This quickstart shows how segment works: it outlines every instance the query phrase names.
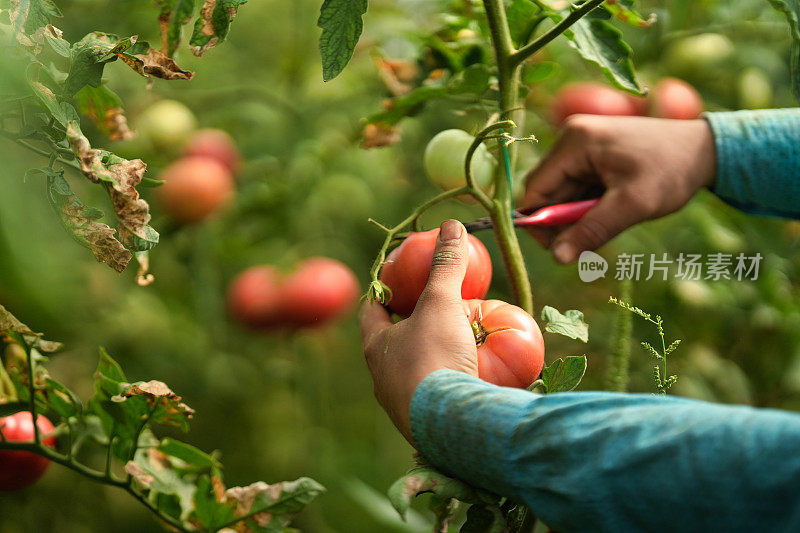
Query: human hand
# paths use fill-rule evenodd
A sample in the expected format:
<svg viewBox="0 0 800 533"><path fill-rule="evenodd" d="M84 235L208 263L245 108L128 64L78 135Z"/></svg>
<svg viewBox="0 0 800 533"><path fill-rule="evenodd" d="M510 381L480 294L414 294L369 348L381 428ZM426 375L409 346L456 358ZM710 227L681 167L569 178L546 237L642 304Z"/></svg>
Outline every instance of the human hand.
<svg viewBox="0 0 800 533"><path fill-rule="evenodd" d="M461 287L466 271L468 256L467 233L459 221L449 220L442 224L436 245L430 274L426 287L410 317L396 324L392 323L389 312L378 303L368 303L363 306L359 316L366 360L373 379L375 396L403 436L413 445L410 423L410 404L417 386L429 374L440 369L457 370L474 376L478 375L477 351L473 333L461 297Z"/></svg>
<svg viewBox="0 0 800 533"><path fill-rule="evenodd" d="M577 115L568 119L558 140L550 152L529 175L523 207L532 208L588 198L602 194L602 200L579 221L565 228L530 228L530 233L545 246L551 248L556 259L562 263L574 262L582 251L596 249L626 229L640 222L664 216L682 208L700 188L712 185L716 174L716 152L711 128L705 120L673 120L637 117L618 117Z"/></svg>

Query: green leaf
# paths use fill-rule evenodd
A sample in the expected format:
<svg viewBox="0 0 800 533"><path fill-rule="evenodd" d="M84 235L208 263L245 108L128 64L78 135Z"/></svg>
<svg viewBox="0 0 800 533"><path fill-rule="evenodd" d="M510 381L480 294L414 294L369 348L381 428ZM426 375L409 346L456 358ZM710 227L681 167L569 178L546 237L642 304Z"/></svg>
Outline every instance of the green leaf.
<svg viewBox="0 0 800 533"><path fill-rule="evenodd" d="M508 22L511 36L515 44L522 46L527 43L536 27L542 20L542 9L534 3L529 0L512 0L506 9Z"/></svg>
<svg viewBox="0 0 800 533"><path fill-rule="evenodd" d="M645 95L644 91L637 81L632 62L632 50L628 44L623 41L621 32L607 21L598 16L590 14L574 24L571 29L563 34L570 40L570 44L585 59L598 65L611 83L619 88L637 95Z"/></svg>
<svg viewBox="0 0 800 533"><path fill-rule="evenodd" d="M11 24L14 29L13 33L15 40L21 31L31 34L50 23L51 17L62 17L61 12L52 0L11 0L9 10Z"/></svg>
<svg viewBox="0 0 800 533"><path fill-rule="evenodd" d="M618 0L614 2L606 2L602 7L615 17L624 23L630 26L642 28L646 28L652 25L656 20L656 14L651 14L647 19L633 9L635 2L632 0Z"/></svg>
<svg viewBox="0 0 800 533"><path fill-rule="evenodd" d="M431 466L424 465L411 468L403 477L399 479L389 488L388 495L390 501L399 514L404 518L413 498L420 494L428 492L433 493L442 498L454 498L465 503L475 503L480 501L480 497L474 488L459 480L449 477Z"/></svg>
<svg viewBox="0 0 800 533"><path fill-rule="evenodd" d="M800 104L800 0L769 0L772 6L785 15L789 24L792 39L791 58L790 62L792 79L791 82L794 96L796 101Z"/></svg>
<svg viewBox="0 0 800 533"><path fill-rule="evenodd" d="M489 88L491 76L488 67L482 64L476 64L467 68L453 77L447 85L448 93L453 94L465 94L463 93L481 94Z"/></svg>
<svg viewBox="0 0 800 533"><path fill-rule="evenodd" d="M96 124L98 128L112 140L125 140L135 137L128 126L127 119L122 109L122 102L119 96L104 84L97 87L86 85L75 95L75 101L80 113L88 117Z"/></svg>
<svg viewBox="0 0 800 533"><path fill-rule="evenodd" d="M71 61L68 76L65 83L65 94L72 96L87 85L94 87L100 87L105 64L117 60L119 55L132 47L136 41L135 37L121 39L115 35L98 32L92 32L73 45L71 51Z"/></svg>
<svg viewBox="0 0 800 533"><path fill-rule="evenodd" d="M562 314L556 309L547 305L542 309L541 317L545 322L545 331L562 335L588 343L588 325L584 321L584 316L582 312L575 310L569 310Z"/></svg>
<svg viewBox="0 0 800 533"><path fill-rule="evenodd" d="M232 21L237 14L239 7L247 0L205 0L194 26L194 30L189 43L194 54L199 57L212 48L216 46L226 38Z"/></svg>
<svg viewBox="0 0 800 533"><path fill-rule="evenodd" d="M162 439L157 449L164 454L177 458L191 465L206 468L221 468L220 463L212 456L195 447L168 437Z"/></svg>
<svg viewBox="0 0 800 533"><path fill-rule="evenodd" d="M221 526L233 520L234 516L234 505L218 502L211 480L208 476L201 476L197 482L197 486L194 496L194 514L199 521L207 530L216 531Z"/></svg>
<svg viewBox="0 0 800 533"><path fill-rule="evenodd" d="M161 51L169 57L172 57L180 42L182 29L191 19L196 7L196 0L156 0L161 8L159 16L159 22L162 34L162 42L165 48Z"/></svg>
<svg viewBox="0 0 800 533"><path fill-rule="evenodd" d="M546 388L548 394L559 392L567 392L575 389L580 383L587 367L587 360L585 356L568 356L565 360L559 359L554 361L549 365L545 367L542 373L542 380Z"/></svg>
<svg viewBox="0 0 800 533"><path fill-rule="evenodd" d="M75 394L62 384L50 378L46 378L44 387L37 390L37 395L41 401L42 407L53 410L63 418L69 418L82 415L83 407L81 401Z"/></svg>
<svg viewBox="0 0 800 533"><path fill-rule="evenodd" d="M317 23L322 30L319 45L322 61L324 81L330 81L340 74L350 60L363 29L362 16L366 13L368 6L368 0L324 0Z"/></svg>
<svg viewBox="0 0 800 533"><path fill-rule="evenodd" d="M558 73L560 67L556 62L543 61L542 62L532 63L526 63L523 67L521 77L522 81L527 84L532 84L539 83L551 78Z"/></svg>

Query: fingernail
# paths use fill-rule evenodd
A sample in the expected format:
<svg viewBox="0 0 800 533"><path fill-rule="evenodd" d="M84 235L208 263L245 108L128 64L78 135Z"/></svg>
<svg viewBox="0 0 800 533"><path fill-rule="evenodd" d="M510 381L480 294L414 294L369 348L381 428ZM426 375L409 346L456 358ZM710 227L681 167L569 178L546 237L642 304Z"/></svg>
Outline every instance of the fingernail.
<svg viewBox="0 0 800 533"><path fill-rule="evenodd" d="M572 244L568 242L562 242L557 244L556 244L553 250L553 254L557 261L563 264L569 263L575 260L575 250Z"/></svg>
<svg viewBox="0 0 800 533"><path fill-rule="evenodd" d="M447 220L441 225L440 232L440 240L444 242L452 240L457 240L461 237L462 231L462 227L461 223L455 220Z"/></svg>

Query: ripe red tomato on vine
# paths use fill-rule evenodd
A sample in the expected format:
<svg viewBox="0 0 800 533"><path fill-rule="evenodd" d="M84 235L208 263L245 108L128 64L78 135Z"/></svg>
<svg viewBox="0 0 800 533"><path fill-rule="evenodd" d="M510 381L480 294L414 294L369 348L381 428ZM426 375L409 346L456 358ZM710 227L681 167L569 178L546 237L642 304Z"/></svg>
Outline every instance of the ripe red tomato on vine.
<svg viewBox="0 0 800 533"><path fill-rule="evenodd" d="M430 231L410 233L403 243L390 253L381 271L380 280L390 288L392 295L388 305L391 310L401 316L406 317L411 314L428 281L436 243L439 232L438 228ZM462 299L471 299L482 298L489 289L492 276L492 267L490 255L484 245L475 237L470 234L467 272L461 288Z"/></svg>
<svg viewBox="0 0 800 533"><path fill-rule="evenodd" d="M480 300L474 299L463 302L474 333L478 352L478 372L480 378L496 385L519 388L526 388L536 380L543 368L545 347L541 330L531 315L518 307L499 300Z"/></svg>
<svg viewBox="0 0 800 533"><path fill-rule="evenodd" d="M32 485L42 477L51 462L45 458L30 452L15 450L0 451L0 492L21 490ZM31 412L23 411L0 419L0 432L8 442L33 442L34 436L34 429ZM55 429L53 425L44 415L37 415L37 424L40 435L47 435ZM53 449L56 444L56 437L51 436L42 438L42 442Z"/></svg>

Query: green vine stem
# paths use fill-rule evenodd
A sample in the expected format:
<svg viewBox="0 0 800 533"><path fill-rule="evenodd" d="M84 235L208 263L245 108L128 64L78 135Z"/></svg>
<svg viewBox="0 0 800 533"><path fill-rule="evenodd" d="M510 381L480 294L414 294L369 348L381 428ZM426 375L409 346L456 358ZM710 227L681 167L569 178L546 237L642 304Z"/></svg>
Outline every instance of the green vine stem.
<svg viewBox="0 0 800 533"><path fill-rule="evenodd" d="M370 271L371 283L365 298L369 301L377 301L386 304L386 291L391 296L389 289L379 279L380 271L384 264L390 246L400 235L403 230L410 225L415 225L420 216L426 211L432 207L448 199L463 195L471 195L480 201L477 195L478 189L474 189L469 186L444 192L430 199L418 207L405 219L393 227L389 228L372 219L368 220L383 230L387 234Z"/></svg>
<svg viewBox="0 0 800 533"><path fill-rule="evenodd" d="M618 392L627 392L629 382L631 347L632 315L625 307L618 307L615 319L612 353L608 368L606 379L606 390ZM620 283L620 301L631 306L632 290L632 280L626 279Z"/></svg>
<svg viewBox="0 0 800 533"><path fill-rule="evenodd" d="M512 144L509 148L510 168L505 168L505 162L499 166L495 174L495 193L489 214L493 222L494 230L509 278L516 303L528 313L533 314L533 295L530 281L516 233L512 221L512 191L507 180L507 175L513 175L516 161L516 147ZM501 119L514 121L518 128L522 126L523 116L518 104L519 90L519 64L513 61L515 51L511 37L505 10L502 0L484 0L484 4L492 42L496 57Z"/></svg>

